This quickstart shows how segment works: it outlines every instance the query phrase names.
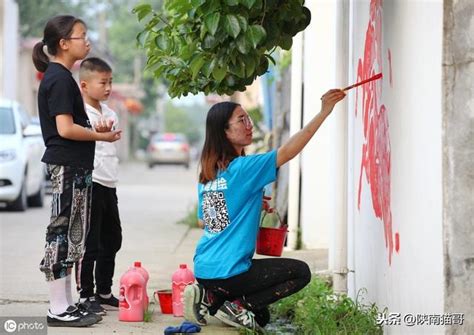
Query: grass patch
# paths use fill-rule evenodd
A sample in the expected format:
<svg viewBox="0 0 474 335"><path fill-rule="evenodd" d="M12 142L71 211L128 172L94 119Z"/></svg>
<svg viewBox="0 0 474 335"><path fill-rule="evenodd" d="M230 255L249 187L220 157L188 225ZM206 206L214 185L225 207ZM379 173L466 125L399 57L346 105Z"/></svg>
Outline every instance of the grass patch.
<svg viewBox="0 0 474 335"><path fill-rule="evenodd" d="M271 324L267 325L267 329L266 334L274 334L281 333L278 331L279 325L290 324L295 331L294 334L323 335L362 334L372 334L376 335L383 334L383 328L376 322L379 311L378 307L374 304L367 305L362 303L363 298L364 290L359 291L356 301L354 301L345 295L338 295L334 294L329 282L319 277L313 277L310 283L302 290L293 295L283 299L271 305L270 309L272 316ZM242 331L241 334L253 334L249 331Z"/></svg>
<svg viewBox="0 0 474 335"><path fill-rule="evenodd" d="M177 223L182 224L188 225L191 228L200 228L198 224L197 211L197 204L191 207L191 208L185 216L185 217L178 221Z"/></svg>

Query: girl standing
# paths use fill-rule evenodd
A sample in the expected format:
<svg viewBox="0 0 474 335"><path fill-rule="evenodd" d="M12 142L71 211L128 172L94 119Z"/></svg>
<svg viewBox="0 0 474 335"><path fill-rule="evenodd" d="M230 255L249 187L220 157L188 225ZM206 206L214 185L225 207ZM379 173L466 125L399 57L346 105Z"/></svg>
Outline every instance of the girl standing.
<svg viewBox="0 0 474 335"><path fill-rule="evenodd" d="M74 327L82 327L91 325L101 320L100 316L88 312L79 305L75 305L72 300L71 281L71 271L73 266L83 255L85 238L88 231L95 141L104 141L113 142L120 138L121 130L111 131L113 125L102 121L92 129L87 116L80 90L70 71L75 62L86 57L90 50L86 24L75 16L64 15L51 18L45 26L43 39L34 46L32 58L37 71L45 72L38 91L38 107L42 133L46 148L42 161L47 164L52 179L53 196L51 208L51 218L46 233L45 255L40 264L41 271L45 273L49 285L50 301L50 308L47 314L47 326ZM51 58L44 52L45 45Z"/></svg>

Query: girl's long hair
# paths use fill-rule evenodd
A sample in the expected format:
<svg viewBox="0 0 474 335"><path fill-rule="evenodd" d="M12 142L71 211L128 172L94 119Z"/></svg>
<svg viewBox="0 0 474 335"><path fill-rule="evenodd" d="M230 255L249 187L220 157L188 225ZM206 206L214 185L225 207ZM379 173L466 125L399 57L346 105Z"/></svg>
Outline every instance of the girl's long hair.
<svg viewBox="0 0 474 335"><path fill-rule="evenodd" d="M40 72L45 72L49 63L49 58L43 49L46 44L48 53L53 56L57 55L59 47L59 43L61 39L66 39L71 37L74 25L77 23L81 23L86 26L84 22L80 19L70 15L60 15L52 18L48 21L44 29L43 40L36 43L33 49L32 58L35 68Z"/></svg>
<svg viewBox="0 0 474 335"><path fill-rule="evenodd" d="M206 131L205 140L200 159L201 170L199 176L199 182L203 184L215 179L218 171L225 169L234 158L245 154L244 150L238 154L228 139L225 132L229 127L228 123L236 107L241 106L233 102L221 102L212 106L207 115L206 122Z"/></svg>

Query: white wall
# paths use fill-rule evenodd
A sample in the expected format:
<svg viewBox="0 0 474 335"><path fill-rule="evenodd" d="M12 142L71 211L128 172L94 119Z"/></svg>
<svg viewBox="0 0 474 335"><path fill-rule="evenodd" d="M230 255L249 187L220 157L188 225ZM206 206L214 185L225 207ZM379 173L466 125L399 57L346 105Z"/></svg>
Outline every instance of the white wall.
<svg viewBox="0 0 474 335"><path fill-rule="evenodd" d="M15 0L0 0L2 3L0 6L0 59L0 96L1 96L11 99L17 99L18 47L19 36L18 27L18 6Z"/></svg>
<svg viewBox="0 0 474 335"><path fill-rule="evenodd" d="M304 149L301 155L302 182L301 187L301 212L300 223L302 231L302 240L304 248L328 248L331 225L334 221L334 192L334 144L333 135L336 127L334 118L329 117L312 140ZM312 16L311 23L304 32L303 75L304 85L303 124L307 124L320 110L321 96L329 89L335 87L336 69L335 44L336 2L329 1L309 1L304 4L311 10Z"/></svg>
<svg viewBox="0 0 474 335"><path fill-rule="evenodd" d="M374 301L381 307L388 307L389 312L401 313L402 317L407 314L443 314L443 296L444 292L442 238L441 139L442 27L442 1L384 1L380 19L382 35L381 44L373 47L372 52L380 56L378 65L376 56L371 62L374 72L382 70L384 78L373 87L379 96L375 99L378 106L385 105L388 124L387 142L381 132L383 117L373 124L379 130L378 150L389 152L390 162L385 164L380 156L372 167L388 166L390 173L385 185L375 177L372 184L379 187L380 192L372 192L364 173L362 178L360 210L358 206L359 177L361 172L362 146L368 142L363 133L362 90L358 90L357 116L355 116L355 89L349 95L349 113L353 116L350 143L353 152L352 183L349 187L353 218L349 218L354 249L355 274L350 276L349 286L351 293L365 287L368 291L368 301ZM353 1L352 33L351 37L352 53L351 74L356 82L359 59L364 59L364 48L367 28L370 20L370 3L366 1ZM405 327L402 319L401 326L387 326L384 331L395 334L430 334L443 333L443 327L425 326ZM384 205L385 213L380 219L376 217L373 204L374 194L384 194L390 201ZM389 50L391 51L392 86L390 82ZM396 248L396 234L399 234L399 252Z"/></svg>

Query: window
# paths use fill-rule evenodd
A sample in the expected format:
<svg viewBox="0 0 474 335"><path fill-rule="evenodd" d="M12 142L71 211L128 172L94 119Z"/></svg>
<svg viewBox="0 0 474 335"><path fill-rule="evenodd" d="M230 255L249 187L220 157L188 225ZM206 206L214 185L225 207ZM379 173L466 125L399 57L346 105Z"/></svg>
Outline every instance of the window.
<svg viewBox="0 0 474 335"><path fill-rule="evenodd" d="M14 111L10 108L0 107L0 134L15 134L15 122L13 112Z"/></svg>

